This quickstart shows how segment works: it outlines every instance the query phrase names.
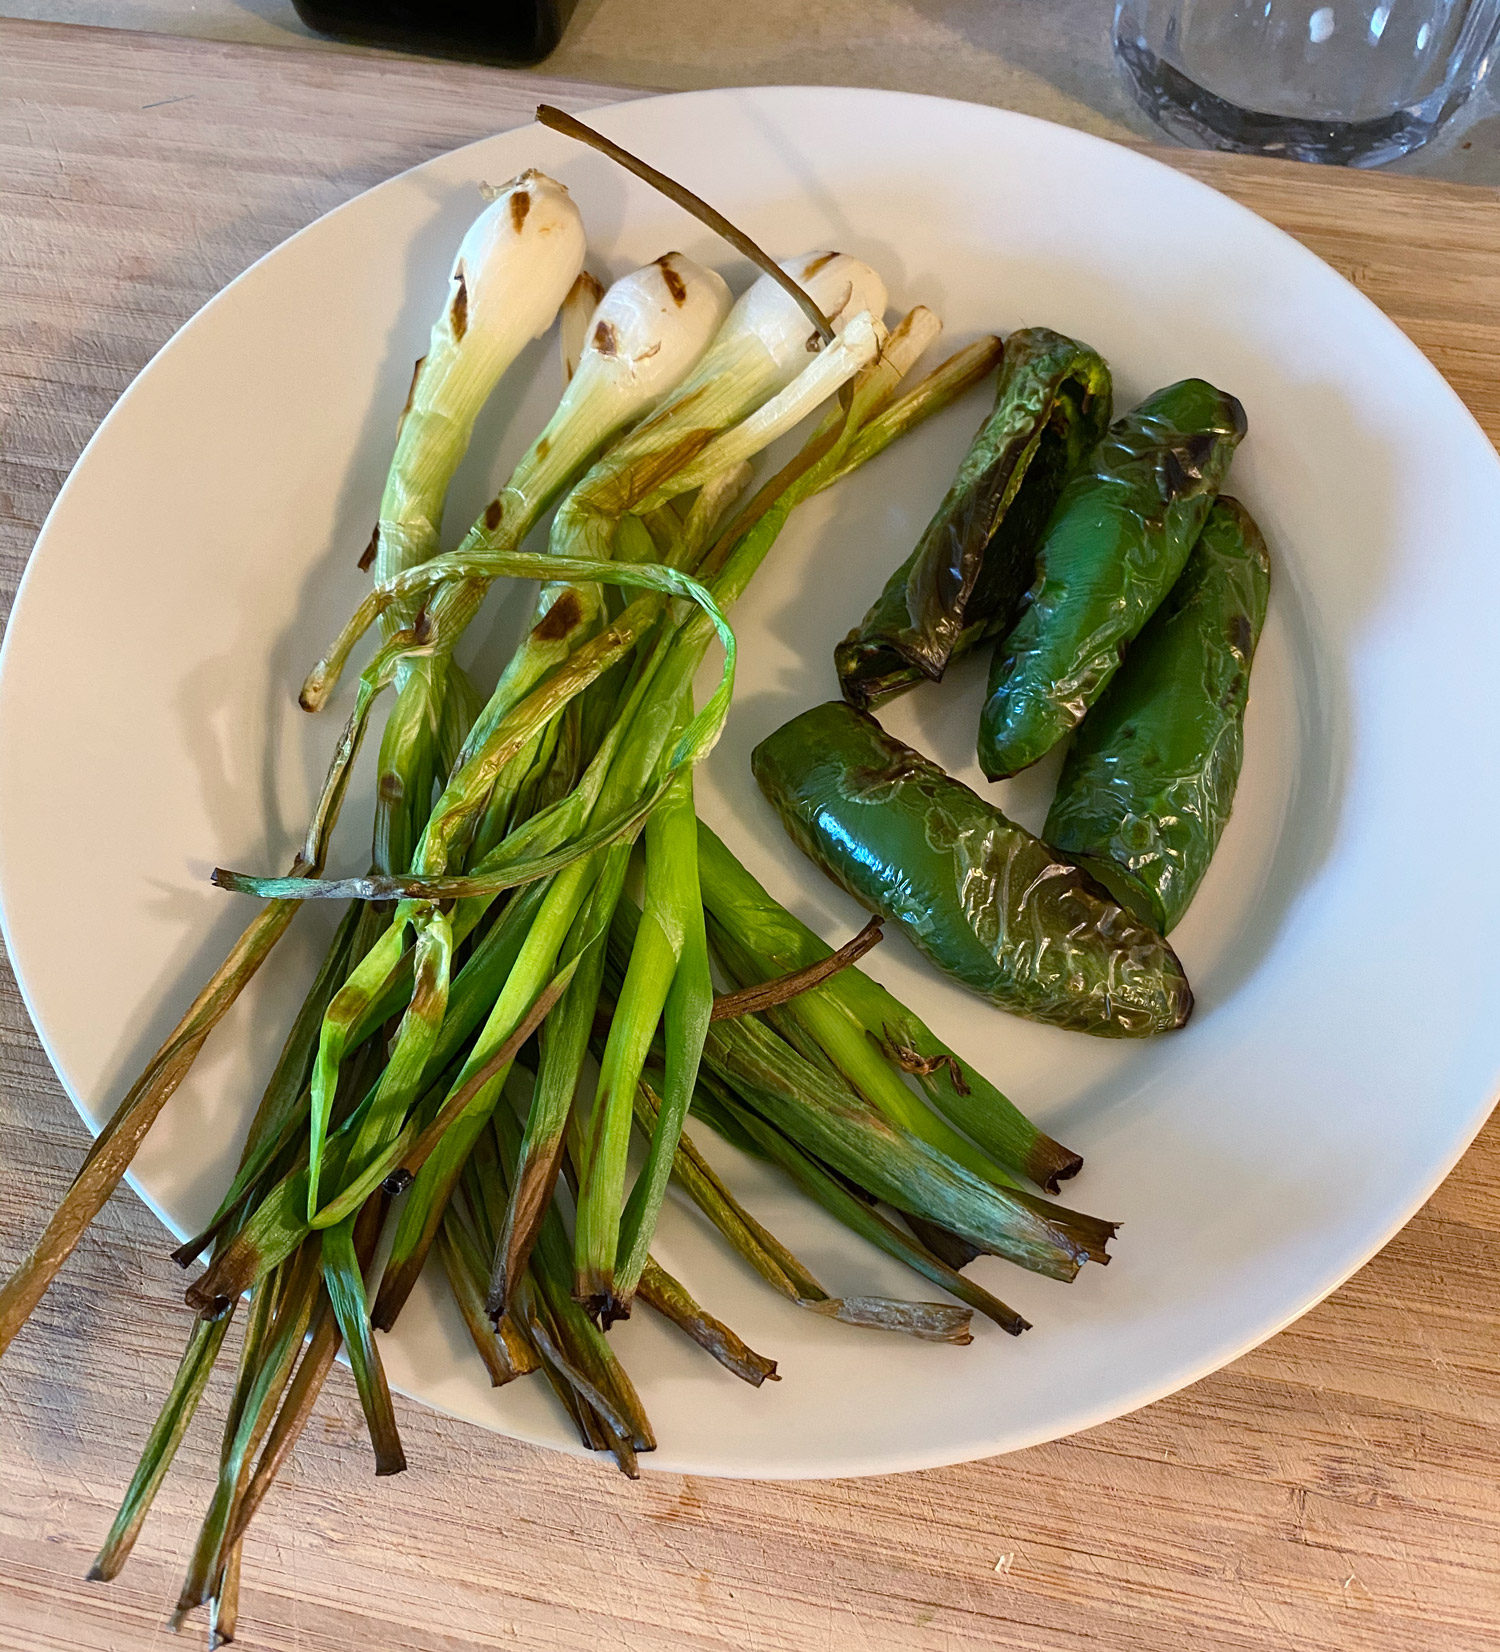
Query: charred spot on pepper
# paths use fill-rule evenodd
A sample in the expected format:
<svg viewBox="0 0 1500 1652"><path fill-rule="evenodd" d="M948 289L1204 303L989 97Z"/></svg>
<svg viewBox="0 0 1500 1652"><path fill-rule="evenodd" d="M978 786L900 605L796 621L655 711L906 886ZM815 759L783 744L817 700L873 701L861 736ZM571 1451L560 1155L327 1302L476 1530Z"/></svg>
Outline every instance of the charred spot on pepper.
<svg viewBox="0 0 1500 1652"><path fill-rule="evenodd" d="M680 307L685 303L687 296L687 287L680 274L671 262L676 253L669 253L662 256L655 261L662 272L663 281L675 305Z"/></svg>
<svg viewBox="0 0 1500 1652"><path fill-rule="evenodd" d="M516 190L510 197L509 210L513 229L519 234L529 213L531 202L531 196L527 190Z"/></svg>
<svg viewBox="0 0 1500 1652"><path fill-rule="evenodd" d="M1161 458L1162 496L1171 499L1189 492L1193 484L1202 478L1201 460L1188 451L1186 443L1181 449L1173 447L1165 450Z"/></svg>
<svg viewBox="0 0 1500 1652"><path fill-rule="evenodd" d="M582 616L581 604L577 595L572 589L565 589L533 629L532 636L539 641L560 641L567 637Z"/></svg>
<svg viewBox="0 0 1500 1652"><path fill-rule="evenodd" d="M468 305L466 281L462 265L455 273L455 290L449 306L449 316L450 326L455 342L461 342L467 331L467 309Z"/></svg>
<svg viewBox="0 0 1500 1652"><path fill-rule="evenodd" d="M361 571L366 571L373 566L378 553L380 534L380 526L377 522L367 545L358 562L358 566Z"/></svg>

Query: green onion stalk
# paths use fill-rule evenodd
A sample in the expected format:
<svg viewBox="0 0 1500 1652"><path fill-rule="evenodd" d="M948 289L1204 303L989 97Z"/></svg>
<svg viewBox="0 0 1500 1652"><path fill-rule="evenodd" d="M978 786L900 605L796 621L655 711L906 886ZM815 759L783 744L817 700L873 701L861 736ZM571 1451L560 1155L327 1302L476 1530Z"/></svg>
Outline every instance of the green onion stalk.
<svg viewBox="0 0 1500 1652"><path fill-rule="evenodd" d="M416 856L414 872L426 891L456 892L445 867L464 847L480 807L493 792L498 776L542 730L541 722L530 716L551 683L568 668L558 665L550 679L540 671L528 674L542 683L496 721L501 701L518 674L509 673L470 737L467 757L434 809ZM590 821L606 818L595 834L605 841L638 826L670 781L670 773L657 774L665 730L656 713L648 675L637 684L634 714L623 720L633 733L620 743L608 770L601 769L602 791L589 812ZM380 1111L391 1117L411 1101L411 1085L441 1018L441 975L453 942L445 912L430 910L422 915L416 979L432 986L423 998L414 1000L396 1045L411 1047L412 1059L391 1082L404 1085ZM789 410L815 405L874 355L879 346L879 331L866 313L853 317L844 337L801 373L776 408L781 421L791 416ZM315 1083L313 1186L309 1190L309 1207L314 1203L320 1154L316 1138L326 1116L327 1098L336 1079L340 1049L339 1024L354 1001L394 966L401 929L417 915L416 907L403 907L386 945L367 962L364 978L351 983L346 1002L336 1004L330 1014ZM435 1235L442 1199L427 1199L424 1192L408 1201L392 1258L384 1312L392 1312ZM583 866L564 875L543 910L543 933L553 937L550 950L539 943L537 955L553 962L578 912L590 868ZM577 581L577 573L590 574L606 565L556 553L559 535L554 526L552 569L573 579L574 590L605 583L646 585L654 580L667 594L666 569L616 567L601 580ZM527 571L512 558L486 553L437 559L420 572L427 582ZM437 1156L426 1172L435 1192L449 1187L462 1159L461 1145L465 1131L478 1127L485 1104L481 1103L472 1122L461 1131L452 1149ZM782 424L767 418L723 460L724 471L737 471L748 451L778 434ZM727 705L727 687L705 710L715 735ZM705 719L699 717L682 739L700 752L708 748L698 733ZM508 839L480 865L494 875L494 859L512 848ZM527 641L545 640L551 608ZM520 880L513 867L498 878L495 888ZM269 894L271 886L242 881L230 884ZM573 852L579 855L590 842L588 833L574 839ZM694 670L712 632L705 632L690 667ZM679 662L674 671L684 687L692 674ZM613 628L618 634L628 617L641 610L627 610ZM651 671L669 651L658 645ZM611 866L623 866L619 851L606 857ZM594 547L600 540L584 535L584 545ZM757 386L764 389L766 375L758 370ZM591 489L588 477L573 496ZM606 888L619 877L617 872L604 878ZM536 861L527 865L527 875L536 875ZM507 999L504 1011L514 1014L514 1005ZM773 359L770 349L761 349L761 357ZM659 488L660 467L651 473ZM424 973L422 965L430 957L433 965ZM573 658L588 651L575 646ZM846 280L841 297L853 289ZM517 740L518 718L524 739Z"/></svg>
<svg viewBox="0 0 1500 1652"><path fill-rule="evenodd" d="M932 1033L920 1019L857 967L850 967L790 1002L785 1010L833 1055L844 1076L897 1123L898 1110L882 1103L890 1079L901 1073L916 1076L931 1102L998 1164L1051 1192L1082 1167L1081 1157L1051 1139L985 1078ZM761 981L809 966L828 956L831 949L780 904L746 871L708 826L698 823L703 897L723 944L741 966L733 973ZM871 1060L882 1062L884 1073L871 1073Z"/></svg>
<svg viewBox="0 0 1500 1652"><path fill-rule="evenodd" d="M582 265L584 242L581 222L565 189L539 173L528 173L505 187L466 235L452 272L450 292L426 356L414 376L372 547L379 579L433 553L443 499L482 401L529 338L545 330ZM270 903L256 916L100 1132L74 1182L38 1240L0 1290L0 1352L1 1356L126 1170L147 1131L185 1077L208 1037L285 933L298 907L295 896ZM321 871L358 740L346 730L309 830L293 866L293 876ZM402 775L403 791L418 790ZM376 836L389 836L389 822Z"/></svg>
<svg viewBox="0 0 1500 1652"><path fill-rule="evenodd" d="M610 348L585 348L573 377L574 389L548 430L551 440L536 443L512 484L510 495L522 499L534 520L537 475L544 476L549 446L554 454L576 452L586 459L608 436L646 406L698 357L728 305L722 281L673 254L615 286L611 301L604 305L590 342ZM346 1232L335 1237L331 1277L357 1328L362 1290L349 1264ZM196 1401L198 1372L206 1373L203 1355L205 1336L197 1336L190 1353L184 1391L172 1408L180 1417L189 1394ZM672 326L658 325L655 337L643 336L653 315ZM382 1078L387 1100L400 1076ZM230 1195L240 1196L246 1186L243 1173ZM368 1377L378 1395L380 1383L372 1366ZM169 1421L161 1440L175 1438ZM227 1319L219 1319L219 1331L208 1335L218 1338ZM156 1455L160 1471L166 1467L159 1450Z"/></svg>
<svg viewBox="0 0 1500 1652"><path fill-rule="evenodd" d="M575 1234L575 1291L606 1320L628 1315L666 1188L677 1140L691 1100L709 1022L713 994L697 867L696 820L689 774L653 815L645 840L646 907L601 1062L585 1152ZM797 501L817 490L820 466L830 472L861 426L888 399L902 376L936 335L936 319L924 310L905 320L855 385L848 410L830 415L838 436L830 446L821 433L812 440L828 447L813 465L802 471L731 555L714 587L730 603L742 592ZM626 1159L635 1093L659 1020L666 1030L665 1101L642 1174L625 1199ZM755 416L708 445L678 478L699 485L743 461L759 436L786 428L788 392L764 405ZM859 323L856 317L808 373L822 371L832 383L835 359ZM702 651L690 621L681 640L688 683ZM647 509L666 502L664 487L641 503Z"/></svg>
<svg viewBox="0 0 1500 1652"><path fill-rule="evenodd" d="M398 1163L397 1134L420 1082L418 1068L431 1079L456 1051L447 991L439 1016L426 1008L434 977L423 977L420 967L383 1075L362 1103L337 1131L329 1130L346 1054L396 1009L390 992L402 982L402 930L412 911L386 929L332 1000L322 1024L311 1080L311 1141L308 1161L258 1210L234 1244L189 1290L189 1302L201 1308L247 1287L272 1260L274 1248L256 1251L262 1234L283 1245L313 1226L325 1226L349 1215L350 1188L370 1184ZM548 902L567 904L559 890L581 890L583 869L592 848L613 840L620 822L554 850L558 833L574 831L581 814L570 806L579 797L609 795L589 773L562 803L535 817L492 855L485 876L309 881L304 885L313 896L386 898L408 884L430 899L433 889L491 897L502 890L560 875L545 886L530 917L530 927L520 936L510 921L515 902L504 909L454 985L484 960L489 976L489 1003L464 995L463 1016L479 1018L493 1005L472 1059L475 1064L508 1038L544 988L557 957L560 935ZM704 608L711 632L725 644L725 668L719 688L688 726L672 752L662 785L715 741L732 691L734 638L708 591L671 568L574 561L562 564L564 573L680 595ZM596 678L619 649L610 629L579 650L568 667L535 690L496 732L519 742ZM424 839L438 856L448 832L458 829L466 777L462 770L435 806ZM534 576L557 566L553 559L519 554L499 560L500 571ZM224 886L263 894L281 881L219 874ZM654 793L620 816L628 826L648 814ZM442 934L470 933L462 903ZM518 951L490 950L493 936L519 940ZM335 1177L330 1198L322 1186L325 1173ZM489 968L493 959L502 959L508 974ZM464 1037L474 1029L474 1019L460 1023Z"/></svg>
<svg viewBox="0 0 1500 1652"><path fill-rule="evenodd" d="M525 345L548 329L581 270L586 248L582 220L566 189L541 173L528 171L500 189L463 238L450 273L448 298L432 330L428 351L416 366L371 544L375 582L380 585L437 553L448 486L468 447L475 420L493 390ZM441 672L421 659L402 662L396 677L399 694L382 739L375 835L376 865L404 868L425 811L442 700ZM415 621L415 610L397 608L382 617L387 637Z"/></svg>
<svg viewBox="0 0 1500 1652"><path fill-rule="evenodd" d="M1114 1225L1052 1203L1012 1184L1002 1186L977 1175L919 1135L890 1120L837 1072L832 1061L814 1062L759 1015L752 1013L710 1024L703 1056L708 1073L745 1108L800 1148L805 1155L876 1200L971 1242L975 1249L1002 1256L1034 1272L1069 1282L1087 1260L1105 1263ZM622 972L635 942L640 919L632 903L621 901L609 940L615 967Z"/></svg>
<svg viewBox="0 0 1500 1652"><path fill-rule="evenodd" d="M560 412L458 553L442 562L440 576L463 568L466 578L450 578L431 601L433 646L445 649L473 612L489 578L506 571L503 546L522 536L556 487L525 486L540 473L552 479L571 470L562 434L569 431L582 452L597 446L600 422L624 423L625 409L654 398L700 353L710 324L722 315L723 283L673 254L612 289L601 304L578 368L569 383ZM443 874L457 837L473 827L477 794L493 797L499 778L543 732L544 725L529 726L522 741L510 737L518 708L514 693L519 673L508 672L460 754L458 771L440 802L418 848L416 871L426 878ZM453 939L444 914L432 911L420 922L416 979L420 990L402 1030L387 1114L410 1103L410 1089L441 1019L444 974ZM347 1000L331 1016L315 1079L314 1148L309 1204L316 1200L319 1165L318 1131L326 1124L328 1097L337 1072L341 1018L349 1012ZM349 632L304 689L304 703L321 704L348 645ZM365 972L373 980L396 950L414 911L404 908L386 941ZM391 588L385 614L407 599L403 590ZM521 685L530 688L543 673L532 670ZM363 981L353 984L346 999L364 990ZM578 410L605 409L581 420ZM536 630L546 632L548 613Z"/></svg>
<svg viewBox="0 0 1500 1652"><path fill-rule="evenodd" d="M787 391L806 369L810 346L820 342L778 284L763 275L736 302L698 366L657 411L609 451L560 506L551 531L551 548L560 555L612 557L622 522L655 495L655 503L701 484L704 475L676 485L673 481L713 440ZM532 632L502 676L499 692L517 695L560 661L599 620L600 595L586 586L553 582L540 592ZM815 301L834 314L834 321L881 316L886 290L878 275L861 261L838 253L816 253L788 262ZM804 380L798 403L804 412L829 390L805 400L812 381ZM744 459L775 438L771 431L756 446L753 432Z"/></svg>
<svg viewBox="0 0 1500 1652"><path fill-rule="evenodd" d="M668 390L701 356L729 304L721 278L676 254L669 254L616 282L597 305L585 344L557 411L463 543L460 554L502 557L523 538L558 492L610 438ZM383 965L400 956L407 925L417 922L414 991L362 1146L382 1147L413 1100L442 1021L455 936L446 912L403 907L361 982L354 983L330 1019L314 1078L314 1143L308 1192L309 1217L316 1207L321 1159L320 1139L337 1075L346 1017ZM468 820L474 811L467 803L477 785L492 795L498 776L542 736L556 709L546 702L519 739L493 705L478 715L453 763ZM402 694L425 695L451 657L452 648L483 600L489 578L472 578L442 585L423 614L420 630L429 671L409 678ZM342 638L332 657L320 663L304 686L303 703L311 709L325 701L349 644ZM449 840L435 842L424 804L424 827L416 853L416 870L430 875L445 868ZM361 683L363 705L389 664L380 657ZM384 626L408 601L394 591L380 616ZM439 820L454 819L452 778L439 805ZM410 651L397 656L398 673L411 663Z"/></svg>
<svg viewBox="0 0 1500 1652"><path fill-rule="evenodd" d="M666 1179L654 1163L635 1211L622 1291L614 1284L631 1094L657 1021L665 1010L677 1069L685 1071L690 1092L711 994L695 870L690 776L684 774L660 804L647 831L650 930L606 1050L583 1168L576 1235L576 1292L607 1320L627 1312L661 1199L647 1190ZM492 1313L506 1312L509 1280L524 1258L550 1193L598 994L599 960L586 964L547 1035L536 1105L528 1121L520 1174L489 1299ZM751 418L695 452L697 463L681 473L687 485L699 486L737 473L745 459L873 358L879 338L868 315L854 316L833 346ZM689 626L682 634L659 637L628 713L630 734L614 774L632 789L645 785L659 761L674 708L686 692L709 639ZM602 933L622 887L631 845L621 840L600 859L590 880L588 923ZM659 509L685 487L683 480L661 480L643 501L622 484L611 455L607 482L644 509ZM557 522L582 522L581 537L597 546L604 532L597 510L570 509L568 501ZM779 290L766 281L767 306L780 314L791 310ZM597 471L573 495L600 495ZM697 548L686 530L678 539L679 555ZM743 588L730 581L730 601Z"/></svg>
<svg viewBox="0 0 1500 1652"><path fill-rule="evenodd" d="M635 710L648 706L644 726L628 713L613 726L612 737L626 727L633 732L630 760L611 765L617 800L636 792L646 784L662 750L668 727L655 708L674 703L691 680L711 632L690 626L669 645L659 639L634 687ZM462 1160L463 1131L426 1169L427 1185L414 1189L402 1213L388 1271L375 1310L376 1324L390 1324L412 1283L441 1220L441 1208ZM531 1161L555 1170L558 1140L569 1104L594 1004L575 981L544 1035L543 1070L537 1093L562 1117L544 1120L553 1138L531 1154ZM605 866L569 874L547 895L540 922L549 962L558 958L569 924L592 922L595 934L607 927L608 910L623 877L623 860L618 848ZM515 869L487 871L482 864L466 877L430 880L351 881L327 886L327 893L461 897L491 893L513 881ZM770 545L793 500L784 500L778 513L763 499L751 515L771 517L771 529L731 556L721 571L724 590L736 596ZM993 362L971 349L962 372L941 372L911 394L923 411L935 411ZM900 344L855 394L860 409L885 407L901 353ZM837 473L845 456L830 445L818 455L829 463L797 491L801 498ZM541 1197L523 1177L517 1184L532 1191L514 1207L525 1215L544 1211L551 1183L544 1178ZM648 1234L659 1201L641 1197L631 1224ZM909 328L904 335L908 356L919 353L922 337ZM891 440L915 417L903 408L902 417L889 421ZM559 1032L582 1022L586 1035L564 1039ZM529 1146L538 1142L537 1116L528 1121ZM503 1313L505 1302L491 1295L491 1308ZM579 934L575 931L571 955L580 956ZM662 685L676 681L669 700ZM259 885L260 893L275 893L272 885ZM468 1128L477 1128L483 1119L476 1115ZM662 677L661 660L672 660ZM565 1082L555 1080L560 1066ZM558 572L571 571L559 561ZM577 795L590 793L586 783ZM524 1255L524 1243L513 1254Z"/></svg>
<svg viewBox="0 0 1500 1652"><path fill-rule="evenodd" d="M466 539L459 555L482 555L501 573L496 559L518 544L559 490L613 434L661 396L700 357L730 303L722 279L674 253L616 282L596 308L590 333L557 411ZM316 1206L320 1164L319 1131L324 1130L347 1014L368 981L399 957L407 922L418 921L414 997L396 1044L380 1114L398 1118L410 1104L442 1015L454 936L445 914L403 909L366 971L332 1013L314 1081L314 1135L308 1211ZM554 712L547 703L519 739L493 707L478 717L453 766L467 806L476 785L491 792L498 775L542 735ZM444 584L425 611L428 660L444 662L481 601L490 579L481 577ZM301 701L311 710L325 701L357 629L352 629L307 679ZM418 848L418 871L432 875L446 865L450 839L435 841L429 818ZM439 805L439 822L454 819L453 780ZM399 591L389 591L381 623L408 601ZM367 671L361 690L379 680Z"/></svg>
<svg viewBox="0 0 1500 1652"><path fill-rule="evenodd" d="M958 1309L948 1304L869 1296L832 1296L808 1269L737 1200L707 1162L686 1131L680 1133L671 1171L674 1179L731 1246L771 1286L794 1304L822 1316L860 1327L895 1331L925 1340L970 1343L972 1311L976 1307L1009 1330L1025 1328L1025 1322L986 1291L952 1270L912 1265L967 1305ZM711 1074L701 1073L693 1113L712 1125L716 1132L750 1154L779 1162L771 1153L760 1150L745 1126L729 1110L733 1103L728 1092L718 1088ZM856 1230L880 1243L873 1224L896 1229L839 1181L815 1166L785 1138L781 1138L790 1153L802 1159L815 1176L806 1189L817 1202L828 1203L829 1195L845 1202L872 1226ZM645 1131L653 1134L662 1102L652 1073L639 1084L636 1099L638 1120ZM833 1212L847 1222L849 1215L843 1203ZM908 1240L913 1252L921 1248Z"/></svg>

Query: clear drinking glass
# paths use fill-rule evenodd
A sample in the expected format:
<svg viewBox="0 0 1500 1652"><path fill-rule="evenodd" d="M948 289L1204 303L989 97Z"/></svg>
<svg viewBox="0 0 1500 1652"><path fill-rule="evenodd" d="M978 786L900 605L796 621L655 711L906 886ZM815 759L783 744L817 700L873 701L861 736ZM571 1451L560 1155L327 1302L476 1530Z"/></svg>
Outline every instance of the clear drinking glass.
<svg viewBox="0 0 1500 1652"><path fill-rule="evenodd" d="M1114 39L1117 62L1142 108L1169 133L1194 145L1364 167L1381 165L1427 142L1464 102L1485 74L1500 31L1500 0L1117 0Z"/></svg>

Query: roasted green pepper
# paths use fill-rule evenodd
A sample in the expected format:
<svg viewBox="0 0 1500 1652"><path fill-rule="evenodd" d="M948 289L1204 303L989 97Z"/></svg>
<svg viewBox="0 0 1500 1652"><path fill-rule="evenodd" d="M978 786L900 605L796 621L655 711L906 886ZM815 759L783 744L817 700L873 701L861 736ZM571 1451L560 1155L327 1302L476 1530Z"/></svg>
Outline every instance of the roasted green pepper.
<svg viewBox="0 0 1500 1652"><path fill-rule="evenodd" d="M996 645L978 743L980 766L992 780L1013 775L1040 759L1082 719L1114 673L1126 648L1176 581L1200 532L1247 424L1239 401L1202 380L1188 379L1160 391L1115 423L1084 469L1070 480L1043 535L1031 598L1011 632Z"/></svg>
<svg viewBox="0 0 1500 1652"><path fill-rule="evenodd" d="M1091 871L1125 905L1164 934L1175 927L1199 886L1230 813L1243 756L1243 726L1251 664L1267 608L1270 566L1264 539L1239 501L1224 496L1218 500L1178 582L1131 647L1121 668L1082 725L1066 760L1045 828L1047 840Z"/></svg>
<svg viewBox="0 0 1500 1652"><path fill-rule="evenodd" d="M1104 434L1111 415L1111 378L1107 364L1093 349L1043 327L1015 331L1006 342L993 410L976 437L954 481L911 555L895 572L862 622L834 651L842 694L853 704L866 707L925 677L937 681L948 664L986 637L1008 630L1032 581L1038 539L1067 478Z"/></svg>
<svg viewBox="0 0 1500 1652"><path fill-rule="evenodd" d="M860 902L898 923L934 964L997 1005L1028 1018L1106 1036L1142 1036L1183 1025L1193 1000L1179 961L1161 937L1119 906L1091 878L921 755L886 734L872 717L840 701L804 711L758 745L751 759L756 779L800 848Z"/></svg>

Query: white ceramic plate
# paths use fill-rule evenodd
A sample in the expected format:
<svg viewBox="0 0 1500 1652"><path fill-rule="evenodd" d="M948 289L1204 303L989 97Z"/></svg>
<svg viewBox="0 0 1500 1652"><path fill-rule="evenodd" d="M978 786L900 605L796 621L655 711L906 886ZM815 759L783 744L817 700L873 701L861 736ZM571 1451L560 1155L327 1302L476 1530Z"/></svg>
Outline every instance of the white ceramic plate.
<svg viewBox="0 0 1500 1652"><path fill-rule="evenodd" d="M888 275L894 304L928 303L948 320L948 341L1040 322L1092 341L1115 367L1118 406L1188 373L1209 377L1243 398L1251 428L1231 481L1263 523L1276 558L1271 613L1255 674L1240 800L1210 877L1176 938L1198 994L1186 1031L1145 1044L1100 1042L1010 1019L947 985L893 938L868 966L1088 1162L1068 1197L1124 1224L1113 1263L1064 1288L990 1260L976 1272L1036 1323L1018 1343L984 1323L964 1350L826 1324L776 1299L682 1206L667 1210L657 1250L703 1300L781 1364L783 1382L752 1392L643 1311L615 1334L661 1436L656 1465L697 1473L822 1477L941 1465L1049 1439L1126 1412L1212 1371L1307 1309L1372 1254L1424 1201L1484 1120L1500 1074L1500 885L1480 858L1500 811L1493 755L1500 699L1490 661L1500 597L1500 462L1455 396L1398 330L1314 256L1237 205L1155 162L1074 132L990 109L882 92L799 89L709 92L633 103L599 114L600 127L681 177L781 255L830 244L868 257ZM171 341L109 415L58 500L27 570L0 667L0 886L9 951L50 1057L86 1119L102 1119L251 910L205 885L212 864L280 869L299 837L335 725L295 710L294 686L365 585L358 569L406 386L479 183L539 164L575 191L599 266L615 272L675 246L744 277L701 227L592 153L530 128L437 159L330 214L246 272ZM790 849L747 775L750 746L791 713L835 692L830 650L907 551L950 477L985 404L981 393L797 516L735 616L744 662L734 713L700 791L705 814L770 887L833 939L848 936L863 916ZM136 1163L136 1186L179 1235L210 1210L332 914L306 914L164 1114ZM441 1289L423 1289L383 1349L394 1382L438 1407L524 1438L577 1448L541 1382L490 1390ZM746 1199L837 1291L932 1294L699 1130ZM551 341L525 357L486 414L450 505L449 529L465 526L550 409L558 387ZM979 666L897 704L890 724L971 781ZM334 862L363 867L369 789L350 798ZM1044 812L1050 771L994 792L1030 825ZM512 587L476 629L492 662L522 605Z"/></svg>

